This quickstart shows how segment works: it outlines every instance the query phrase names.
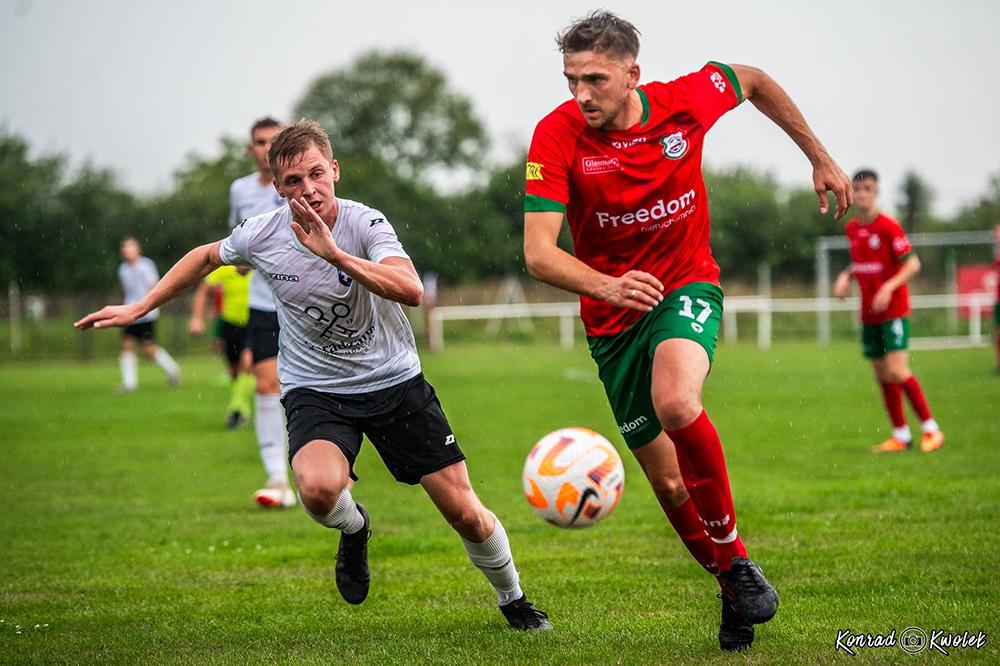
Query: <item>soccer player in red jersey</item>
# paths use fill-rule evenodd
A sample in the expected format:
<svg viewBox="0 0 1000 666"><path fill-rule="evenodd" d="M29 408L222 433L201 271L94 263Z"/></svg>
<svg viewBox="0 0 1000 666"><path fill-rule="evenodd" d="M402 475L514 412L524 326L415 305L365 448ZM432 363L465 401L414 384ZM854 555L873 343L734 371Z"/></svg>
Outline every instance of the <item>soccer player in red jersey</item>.
<svg viewBox="0 0 1000 666"><path fill-rule="evenodd" d="M1000 224L996 224L993 229L993 233L996 244L995 253L996 283L996 301L994 307L994 335L997 363L997 373L1000 374Z"/></svg>
<svg viewBox="0 0 1000 666"><path fill-rule="evenodd" d="M907 282L920 271L920 262L899 223L881 212L877 207L878 177L872 169L862 169L853 176L853 193L857 216L847 223L845 230L850 243L851 266L839 274L834 286L835 295L842 299L848 294L851 276L857 280L861 293L862 344L864 357L871 359L876 380L880 383L887 412L892 424L892 436L872 449L876 452L896 452L908 450L912 445L912 437L904 415L902 397L904 393L922 422L921 450L925 452L937 450L944 443L943 435L931 412L920 384L910 369L907 350L909 338L909 298Z"/></svg>
<svg viewBox="0 0 1000 666"><path fill-rule="evenodd" d="M850 205L850 181L820 143L788 95L765 73L756 68L711 62L696 72L667 83L640 83L638 32L632 24L604 11L571 24L558 38L566 78L572 97L538 123L528 154L525 206L525 262L536 279L579 294L590 349L623 437L643 469L670 522L699 564L717 576L724 592L719 642L724 650L746 649L753 641L753 624L769 621L777 610L778 594L751 560L737 531L735 513L720 437L702 406L701 394L714 354L723 301L718 268L710 250L708 203L701 167L704 136L721 115L748 99L784 130L809 157L822 212L828 208L826 191L835 192L839 217ZM575 256L560 249L555 243L565 215L572 233Z"/></svg>

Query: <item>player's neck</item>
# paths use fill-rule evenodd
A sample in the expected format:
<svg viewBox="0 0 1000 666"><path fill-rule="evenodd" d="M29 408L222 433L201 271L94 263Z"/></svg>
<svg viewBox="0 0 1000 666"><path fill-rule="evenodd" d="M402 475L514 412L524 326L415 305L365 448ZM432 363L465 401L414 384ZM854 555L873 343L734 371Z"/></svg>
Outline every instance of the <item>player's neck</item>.
<svg viewBox="0 0 1000 666"><path fill-rule="evenodd" d="M642 120L644 110L642 100L637 91L633 89L629 93L625 106L615 119L603 129L614 131L620 131L627 130L636 125Z"/></svg>
<svg viewBox="0 0 1000 666"><path fill-rule="evenodd" d="M258 181L261 187L267 186L271 184L273 180L273 176L269 170L266 171L260 170L258 172Z"/></svg>
<svg viewBox="0 0 1000 666"><path fill-rule="evenodd" d="M330 219L323 219L326 226L332 230L336 222L339 215L339 210L340 208L338 199L334 198L330 213L328 217Z"/></svg>
<svg viewBox="0 0 1000 666"><path fill-rule="evenodd" d="M858 214L858 218L860 222L865 223L870 223L874 221L880 216L880 210L876 207L866 210L859 210Z"/></svg>

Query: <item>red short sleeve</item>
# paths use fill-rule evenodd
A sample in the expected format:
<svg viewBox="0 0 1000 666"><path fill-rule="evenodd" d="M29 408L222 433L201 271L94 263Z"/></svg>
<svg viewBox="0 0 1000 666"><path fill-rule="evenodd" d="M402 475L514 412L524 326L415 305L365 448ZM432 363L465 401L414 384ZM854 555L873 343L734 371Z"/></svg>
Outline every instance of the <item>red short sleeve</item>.
<svg viewBox="0 0 1000 666"><path fill-rule="evenodd" d="M707 132L722 115L742 103L742 91L734 71L726 64L711 61L698 71L679 78L669 84L676 96L677 102L688 110Z"/></svg>
<svg viewBox="0 0 1000 666"><path fill-rule="evenodd" d="M525 212L551 211L564 212L569 201L569 173L571 164L573 139L570 135L571 131L565 122L561 122L557 111L543 119L536 127L528 153L526 169L526 192L524 208Z"/></svg>

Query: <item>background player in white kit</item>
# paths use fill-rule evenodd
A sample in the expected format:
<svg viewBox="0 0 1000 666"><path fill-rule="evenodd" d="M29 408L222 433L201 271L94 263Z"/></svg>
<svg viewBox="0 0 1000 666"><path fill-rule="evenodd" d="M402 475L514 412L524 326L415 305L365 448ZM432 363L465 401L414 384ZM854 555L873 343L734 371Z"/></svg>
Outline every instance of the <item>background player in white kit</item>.
<svg viewBox="0 0 1000 666"><path fill-rule="evenodd" d="M262 463L268 476L268 481L265 487L255 492L254 499L260 507L287 507L295 505L295 495L289 484L286 456L285 421L280 399L280 389L277 370L278 340L279 327L274 300L265 280L258 275L251 274L249 298L248 340L252 355L253 371L256 381L254 401L254 426ZM271 117L265 117L255 122L250 129L250 141L247 148L257 167L257 171L235 180L230 186L230 210L228 225L231 230L248 218L268 212L285 205L285 201L273 186L271 170L266 156L272 139L281 131L282 125Z"/></svg>
<svg viewBox="0 0 1000 666"><path fill-rule="evenodd" d="M153 309L124 329L119 360L122 381L120 391L126 393L136 390L138 386L138 363L134 345L138 340L146 356L164 370L167 375L169 385L175 388L179 385L180 373L178 365L167 351L155 343L155 322L159 315L158 309ZM121 241L120 250L123 261L118 268L117 274L124 295L123 304L139 303L159 280L159 274L152 260L141 255L141 246L134 237L126 237Z"/></svg>
<svg viewBox="0 0 1000 666"><path fill-rule="evenodd" d="M336 568L337 586L345 600L358 605L367 597L370 581L367 557L370 518L364 508L353 500L349 487L363 435L367 435L393 476L402 483L421 484L445 518L460 535L470 561L481 570L496 591L501 612L513 628L530 631L551 629L546 614L534 608L521 590L505 530L496 516L482 505L471 486L464 457L432 387L423 378L411 328L399 304L419 305L423 289L414 267L384 215L364 205L335 197L334 186L341 174L326 134L315 122L302 121L282 131L272 142L269 158L276 185L291 205L241 222L228 239L194 249L177 263L144 300L136 305L109 306L76 322L77 328L124 326L197 282L221 264L250 264L266 279L276 299L281 327L279 370L288 423L290 457L304 509L319 524L341 531Z"/></svg>

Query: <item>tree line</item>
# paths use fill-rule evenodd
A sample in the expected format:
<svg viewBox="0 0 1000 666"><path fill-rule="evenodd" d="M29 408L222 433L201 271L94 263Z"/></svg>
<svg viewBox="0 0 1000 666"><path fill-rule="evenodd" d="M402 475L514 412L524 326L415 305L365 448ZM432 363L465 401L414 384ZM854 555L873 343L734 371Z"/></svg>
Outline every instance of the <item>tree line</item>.
<svg viewBox="0 0 1000 666"><path fill-rule="evenodd" d="M505 165L487 163L488 139L469 99L450 88L444 75L415 54L373 52L313 81L295 108L292 116L316 118L329 132L343 172L337 195L378 206L390 219L419 270L436 272L444 282L459 283L524 272L522 249L524 158ZM119 240L133 234L163 271L193 246L225 236L230 182L255 169L245 150L245 139L222 138L215 156L191 155L175 174L169 191L141 198L125 189L110 170L89 163L69 172L62 154L32 156L29 144L17 134L0 128L0 285L16 284L25 292L67 294L108 290L115 285ZM712 222L712 247L725 279L753 280L760 262L768 263L777 277L812 280L814 238L841 233L841 224L818 213L815 193L808 187L782 188L768 174L744 167L705 171ZM988 229L1000 218L1000 172L992 178L986 192L948 220L931 215L932 189L914 172L909 172L899 193L883 192L883 203L890 211L894 196L898 214L908 231ZM571 249L567 229L560 242Z"/></svg>

